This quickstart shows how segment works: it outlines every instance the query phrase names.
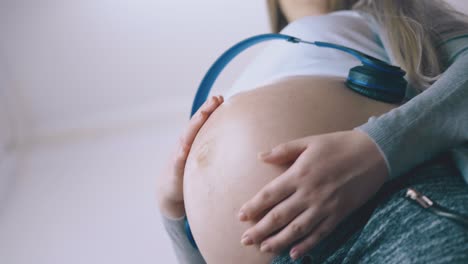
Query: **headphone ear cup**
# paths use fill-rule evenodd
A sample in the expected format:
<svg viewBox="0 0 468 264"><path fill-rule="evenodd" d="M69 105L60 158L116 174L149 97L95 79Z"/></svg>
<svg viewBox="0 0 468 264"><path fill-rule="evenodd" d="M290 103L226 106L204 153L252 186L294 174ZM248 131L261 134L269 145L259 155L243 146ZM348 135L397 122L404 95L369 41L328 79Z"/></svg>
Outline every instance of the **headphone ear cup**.
<svg viewBox="0 0 468 264"><path fill-rule="evenodd" d="M346 83L347 86L354 91L373 99L390 103L401 103L405 96L407 81L402 77L366 66L361 65L352 68L349 73Z"/></svg>
<svg viewBox="0 0 468 264"><path fill-rule="evenodd" d="M395 97L395 95L382 92L383 91L378 91L374 89L370 89L370 88L353 83L347 81L345 85L353 91L365 96L373 99L376 100L388 103L395 104L401 103L402 99L398 98L400 97Z"/></svg>

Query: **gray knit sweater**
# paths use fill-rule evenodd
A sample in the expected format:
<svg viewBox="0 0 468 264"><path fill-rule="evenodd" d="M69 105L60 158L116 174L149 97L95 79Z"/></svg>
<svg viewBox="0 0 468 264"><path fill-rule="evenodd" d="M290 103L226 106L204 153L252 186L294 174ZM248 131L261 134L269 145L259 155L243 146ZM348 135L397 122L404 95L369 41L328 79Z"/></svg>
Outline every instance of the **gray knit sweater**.
<svg viewBox="0 0 468 264"><path fill-rule="evenodd" d="M355 128L368 134L378 146L386 161L391 178L398 177L418 165L442 152L450 151L458 167L468 183L468 36L461 38L453 38L442 47L452 62L440 79L424 92L416 96L403 105L377 118L371 117L367 123ZM162 216L164 225L172 241L179 263L206 263L199 252L192 247L186 237L184 229L184 218L172 219Z"/></svg>

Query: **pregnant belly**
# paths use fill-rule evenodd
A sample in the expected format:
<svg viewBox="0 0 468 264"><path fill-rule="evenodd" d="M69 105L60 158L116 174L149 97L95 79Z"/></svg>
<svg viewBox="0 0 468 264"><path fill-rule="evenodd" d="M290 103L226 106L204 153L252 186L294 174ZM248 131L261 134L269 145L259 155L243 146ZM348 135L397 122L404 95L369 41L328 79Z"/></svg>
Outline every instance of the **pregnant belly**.
<svg viewBox="0 0 468 264"><path fill-rule="evenodd" d="M245 247L240 244L240 238L244 231L256 222L238 222L237 214L241 206L258 192L262 187L285 171L287 167L261 163L257 158L257 152L268 150L280 143L311 135L345 130L349 130L366 122L369 117L382 114L396 106L369 99L355 93L344 86L344 79L336 77L306 76L297 76L289 78L233 96L215 111L199 132L194 142L186 164L184 180L184 196L186 211L193 235L201 252L207 263L270 263L274 256L270 253L261 253L256 246Z"/></svg>

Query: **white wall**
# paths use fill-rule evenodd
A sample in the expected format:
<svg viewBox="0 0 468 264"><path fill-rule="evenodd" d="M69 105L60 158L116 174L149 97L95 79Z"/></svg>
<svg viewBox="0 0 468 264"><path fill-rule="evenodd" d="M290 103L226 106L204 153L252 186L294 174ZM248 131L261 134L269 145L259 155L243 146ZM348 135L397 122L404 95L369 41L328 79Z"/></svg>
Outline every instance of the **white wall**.
<svg viewBox="0 0 468 264"><path fill-rule="evenodd" d="M170 243L163 229L155 200L155 179L159 174L161 165L167 160L165 156L175 131L180 131L180 127L168 126L164 132L159 125L155 124L144 129L137 129L64 143L55 143L33 148L20 162L19 173L0 218L0 263L5 264L127 264L132 263L147 264L162 263L166 264L176 263Z"/></svg>
<svg viewBox="0 0 468 264"><path fill-rule="evenodd" d="M454 6L458 11L463 12L468 14L468 5L466 1L467 0L445 0Z"/></svg>
<svg viewBox="0 0 468 264"><path fill-rule="evenodd" d="M66 134L78 129L110 126L127 119L140 119L144 121L166 109L186 113L195 90L204 73L214 60L229 46L243 38L269 30L263 1L249 1L246 9L246 1L222 1L210 0L188 1L130 0L1 0L0 5L0 47L5 65L9 70L10 78L15 81L15 96L24 112L21 131L28 131L27 140L32 141L42 138ZM239 57L220 78L216 92L229 85L241 68L252 57L253 51ZM463 0L447 0L458 5L461 11L468 11L468 7Z"/></svg>
<svg viewBox="0 0 468 264"><path fill-rule="evenodd" d="M106 120L152 116L166 108L187 113L196 88L204 73L215 59L229 46L241 39L254 34L266 32L268 25L263 1L251 1L248 9L238 1L221 1L211 0L189 1L125 0L2 0L0 4L0 44L10 73L17 83L16 93L26 111L31 127L27 129L33 138L54 135L82 127L98 125ZM220 80L218 87L227 87L241 67L235 64ZM249 54L238 59L238 65L248 60Z"/></svg>
<svg viewBox="0 0 468 264"><path fill-rule="evenodd" d="M263 1L209 0L187 1L138 0L0 0L0 161L15 150L17 140L29 151L22 157L17 171L14 160L0 163L0 196L9 193L7 204L0 202L0 263L10 264L91 263L158 263L158 257L167 258L162 263L172 263L174 259L159 221L154 201L154 181L172 141L176 138L188 116L191 100L202 76L214 60L229 46L246 37L269 30ZM238 58L227 70L216 85L216 94L228 86L256 50L254 49ZM462 10L468 11L467 1L451 0L462 6Z"/></svg>
<svg viewBox="0 0 468 264"><path fill-rule="evenodd" d="M3 115L3 99L15 107L11 111L15 120L15 134L25 151L18 163L19 167L16 177L10 177L11 173L5 169L0 171L0 180L9 179L0 185L8 190L8 200L0 208L0 263L10 264L93 263L176 263L170 244L162 228L155 201L155 181L174 141L188 118L192 98L203 75L216 58L229 46L246 37L267 31L268 25L263 2L251 2L248 9L238 1L200 0L196 1L122 0L0 0L0 56L0 72L9 83L5 85L10 93L8 98L0 91L0 110ZM238 72L254 53L255 49L241 56L228 68L217 84L217 93L230 85ZM3 138L9 138L10 132L2 126ZM4 118L0 113L0 124L5 125Z"/></svg>
<svg viewBox="0 0 468 264"><path fill-rule="evenodd" d="M14 110L13 98L11 97L12 85L6 77L6 69L2 65L0 60L0 216L3 212L3 208L6 202L7 196L17 175L17 162L18 150L16 149L18 132L17 129L17 120L14 115Z"/></svg>

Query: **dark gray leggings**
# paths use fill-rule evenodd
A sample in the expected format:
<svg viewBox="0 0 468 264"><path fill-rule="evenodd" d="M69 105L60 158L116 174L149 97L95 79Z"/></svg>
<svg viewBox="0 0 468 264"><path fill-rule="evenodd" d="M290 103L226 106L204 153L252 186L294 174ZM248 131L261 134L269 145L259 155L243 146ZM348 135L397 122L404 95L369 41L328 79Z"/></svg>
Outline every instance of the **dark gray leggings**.
<svg viewBox="0 0 468 264"><path fill-rule="evenodd" d="M441 205L468 215L468 186L450 159L446 156L441 156L433 161L420 166L398 180L387 183L375 197L364 206L358 210L340 224L333 233L305 256L295 261L291 260L288 255L289 249L275 258L272 264L310 263L468 263L468 229L442 217L434 215L405 198L406 188L413 187Z"/></svg>

